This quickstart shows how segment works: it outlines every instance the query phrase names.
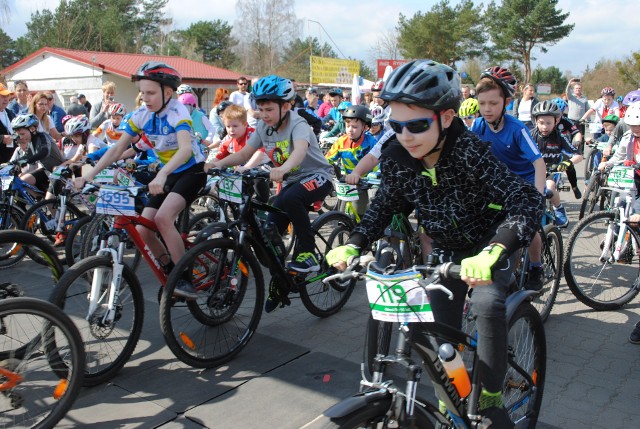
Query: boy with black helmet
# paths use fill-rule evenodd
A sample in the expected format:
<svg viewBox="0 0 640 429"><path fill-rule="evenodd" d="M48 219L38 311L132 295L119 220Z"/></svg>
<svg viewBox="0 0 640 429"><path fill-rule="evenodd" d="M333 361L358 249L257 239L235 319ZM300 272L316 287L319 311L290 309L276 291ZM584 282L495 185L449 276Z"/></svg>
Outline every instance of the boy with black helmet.
<svg viewBox="0 0 640 429"><path fill-rule="evenodd" d="M256 130L251 136L243 149L221 160L213 160L209 167L224 167L244 164L258 149L263 148L275 166L271 170L270 179L276 182L284 182L284 186L275 199L273 204L287 213L288 217L272 212L268 215L268 222L274 222L279 232L283 233L291 221L298 237L293 259L288 265L289 269L303 273L318 271L320 267L314 251L314 240L307 208L316 201L324 200L332 188L331 181L333 169L323 155L320 149L314 133L305 120L292 110L290 101L295 95L293 84L289 79L274 75L261 78L254 86L253 92L262 120L258 122ZM280 303L278 296L270 292L265 307L266 313L275 310ZM286 173L287 179L283 180Z"/></svg>
<svg viewBox="0 0 640 429"><path fill-rule="evenodd" d="M340 162L346 174L351 174L358 163L375 145L377 141L372 135L366 132L370 128L373 117L368 107L360 105L352 105L343 111L342 115L344 119L346 134L342 135L331 147L325 156L332 164ZM357 212L361 216L365 211L369 201L368 195L368 191L359 191L359 200L353 202Z"/></svg>
<svg viewBox="0 0 640 429"><path fill-rule="evenodd" d="M381 160L382 182L368 209L346 245L333 249L327 256L327 262L343 269L350 258L356 256L374 240L380 237L396 211L401 207L406 213L416 209L419 224L433 240L434 253L440 261L461 263L462 281L442 281L455 294L452 302L441 291L431 292L430 299L436 321L460 328L461 316L468 287L475 287L472 297L474 312L477 316L478 336L479 378L482 388L479 407L481 414L491 420L493 428L514 427L502 405L501 393L507 366L507 330L505 300L512 273L513 263L505 264L507 258L514 262L516 250L528 245L536 230L542 214L542 196L535 188L512 173L492 154L489 146L467 130L461 119L456 116L461 100L460 80L457 72L448 66L429 60L416 60L403 65L391 73L380 96L391 104L390 126L397 133L383 150Z"/></svg>
<svg viewBox="0 0 640 429"><path fill-rule="evenodd" d="M139 227L138 231L153 253L168 273L184 254L185 250L183 241L175 225L178 214L196 198L198 192L206 182L206 175L203 170L204 158L198 140L192 130L191 117L185 106L172 97L181 82L181 75L169 64L152 61L144 63L132 77L132 81L138 82L144 104L132 113L128 119L122 122L120 129L123 133L118 142L110 148L98 162L96 166L76 181L76 186L81 188L85 182L90 181L102 170L120 158L140 133L144 132L147 141L140 139L133 146L139 151L153 150L163 166L148 186L151 196L141 215L155 222L167 247L147 228ZM197 298L197 293L191 282L191 273L186 271L174 290L174 295L193 300ZM165 186L172 190L165 194Z"/></svg>
<svg viewBox="0 0 640 429"><path fill-rule="evenodd" d="M534 124L532 135L543 157L546 166L550 167L554 166L559 171L566 171L575 164L581 162L583 158L576 147L572 145L570 141L561 134L557 127L558 121L562 116L562 109L554 101L546 100L536 104L532 110L532 116ZM553 195L551 199L554 209L556 220L556 224L561 228L567 227L569 221L565 209L562 204L554 181L550 177L546 181L546 188L552 191Z"/></svg>

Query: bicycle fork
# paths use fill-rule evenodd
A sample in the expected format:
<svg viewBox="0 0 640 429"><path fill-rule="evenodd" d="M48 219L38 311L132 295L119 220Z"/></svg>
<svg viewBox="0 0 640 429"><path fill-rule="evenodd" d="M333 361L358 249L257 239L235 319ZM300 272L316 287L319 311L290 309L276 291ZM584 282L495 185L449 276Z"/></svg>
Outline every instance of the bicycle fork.
<svg viewBox="0 0 640 429"><path fill-rule="evenodd" d="M96 315L100 317L99 322L103 325L111 325L116 319L117 313L116 309L124 266L123 258L125 247L124 241L120 241L119 245L117 250L107 247L106 244L107 237L104 238L101 248L97 254L101 256L110 256L112 263L110 267L96 269L92 281L91 289L89 297L89 309L85 320L91 321ZM109 270L113 272L110 280L108 289L103 291L103 284ZM104 310L104 314L95 314L99 307ZM106 302L102 303L107 293L108 297Z"/></svg>

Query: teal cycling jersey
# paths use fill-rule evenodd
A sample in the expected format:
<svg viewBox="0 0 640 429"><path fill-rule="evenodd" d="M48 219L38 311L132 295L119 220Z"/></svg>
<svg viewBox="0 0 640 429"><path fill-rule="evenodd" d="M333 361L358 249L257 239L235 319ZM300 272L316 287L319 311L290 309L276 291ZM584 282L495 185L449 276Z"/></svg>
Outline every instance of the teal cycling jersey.
<svg viewBox="0 0 640 429"><path fill-rule="evenodd" d="M346 135L340 137L332 146L325 156L330 162L335 163L341 161L343 168L347 174L351 173L359 161L376 145L377 141L372 135L366 133L360 138L360 143L354 142Z"/></svg>
<svg viewBox="0 0 640 429"><path fill-rule="evenodd" d="M144 105L134 111L128 119L121 124L120 129L132 136L144 132L147 139L142 139L136 144L137 148L143 151L152 149L161 163L166 164L178 150L177 132L183 130L189 132L191 139L192 155L185 163L174 170L172 174L181 172L199 163L204 162L205 157L193 132L191 117L185 106L173 98L164 110L159 114L149 111Z"/></svg>

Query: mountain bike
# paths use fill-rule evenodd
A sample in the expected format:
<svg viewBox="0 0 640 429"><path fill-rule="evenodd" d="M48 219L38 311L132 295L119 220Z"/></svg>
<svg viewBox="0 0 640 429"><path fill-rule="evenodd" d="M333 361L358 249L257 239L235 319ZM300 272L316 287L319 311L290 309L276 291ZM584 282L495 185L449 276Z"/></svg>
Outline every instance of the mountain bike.
<svg viewBox="0 0 640 429"><path fill-rule="evenodd" d="M56 306L48 302L33 298L15 297L15 292L7 283L0 285L0 369L0 428L52 428L64 417L78 396L82 382L85 355L80 335L72 321Z"/></svg>
<svg viewBox="0 0 640 429"><path fill-rule="evenodd" d="M57 234L63 234L65 237L78 220L86 216L94 210L89 200L84 198L81 193L76 192L71 179L72 175L72 170L67 165L56 169L51 175L52 180L55 178L63 182L63 188L55 198L42 200L32 205L25 213L19 225L19 229L40 234L53 242Z"/></svg>
<svg viewBox="0 0 640 429"><path fill-rule="evenodd" d="M0 181L2 184L2 190L0 202L0 230L18 229L26 209L37 202L38 198L42 197L44 193L35 187L20 179L20 173L21 169L16 164L10 164L0 167ZM7 267L0 258L0 268ZM12 260L19 261L13 257Z"/></svg>
<svg viewBox="0 0 640 429"><path fill-rule="evenodd" d="M373 262L365 270L357 265L353 269L326 279L366 279L368 296L373 319L384 321L393 321L399 324L396 347L391 354L377 354L374 359L372 380L368 380L363 367L360 392L331 407L306 427L341 428L373 428L386 427L409 428L468 428L485 427L477 408L481 388L477 368L478 359L475 353L477 345L475 338L462 331L434 321L428 296L431 290L440 290L453 298L453 293L439 283L440 279L459 278L459 267L449 263L437 265L415 266L407 270L390 271ZM538 313L527 301L532 292L519 291L507 298L508 342L508 367L503 387L504 405L517 427L535 428L539 414L544 388L546 365L546 341L543 325ZM468 373L471 383L471 390L467 397L460 393L439 359L438 348L444 342L452 344L454 348L473 354L472 365ZM433 385L437 396L446 405L446 413L441 413L438 406L418 396L417 389L424 368ZM404 369L405 385L396 385L387 374L394 368Z"/></svg>
<svg viewBox="0 0 640 429"><path fill-rule="evenodd" d="M143 324L144 306L142 287L136 274L125 261L127 243L132 242L149 266L159 282L158 297L162 294L162 287L166 284L167 274L135 228L139 224L159 234L155 223L139 215L136 209L136 202L147 190L146 186L131 187L91 184L86 191L99 190L96 206L96 213L115 216L113 228L102 235L97 255L82 260L68 269L54 288L49 300L63 309L77 325L81 333L87 353L87 360L84 385L95 385L112 378L124 365L132 354L139 339ZM187 228L181 228L181 237L187 249L194 244L188 240ZM189 210L185 208L179 218L180 225L188 225ZM194 310L200 312L195 304L189 304ZM203 260L201 267L205 268L209 265Z"/></svg>
<svg viewBox="0 0 640 429"><path fill-rule="evenodd" d="M347 214L330 212L320 215L311 225L315 240L315 251L319 258L320 271L312 273L291 272L285 268L286 248L274 231L269 232L269 225L256 215L259 211L285 213L272 206L254 199L254 181L269 178L269 172L254 168L241 173L214 169L208 173L221 176L219 196L239 206L238 218L228 223L220 223L204 229L196 240L197 244L178 262L167 281L160 305L160 320L163 333L168 346L179 359L193 367L214 367L231 359L247 344L257 328L263 310L265 286L260 264L269 270L271 277L268 288L270 295L277 298L281 308L291 304L293 295L298 295L306 309L315 316L326 317L338 312L346 303L354 289L355 281L323 283L323 279L336 272L325 263L324 256L332 247L346 243L353 225ZM176 284L184 272L193 273L192 284L203 291L202 297L181 306L171 297ZM211 265L202 266L202 259Z"/></svg>
<svg viewBox="0 0 640 429"><path fill-rule="evenodd" d="M612 209L591 214L582 219L574 228L569 236L564 267L564 276L570 289L579 301L596 310L614 310L631 301L640 291L640 273L638 268L640 261L638 254L640 247L640 236L636 225L629 224L628 220L632 212L636 194L634 179L634 170L640 167L640 163L629 167L619 166L613 168L607 178L607 187L602 187L600 191L609 191L613 197Z"/></svg>
<svg viewBox="0 0 640 429"><path fill-rule="evenodd" d="M543 214L542 220L538 232L542 241L541 258L543 273L543 288L530 298L532 305L538 310L543 323L546 321L550 314L557 295L560 283L562 269L563 247L563 240L559 229L555 225L555 216L553 210L549 208L549 203ZM528 270L530 263L529 253L528 249L521 249L514 272L516 279L512 287L512 292L526 290L526 286L528 277ZM549 202L553 193L547 190L546 198Z"/></svg>

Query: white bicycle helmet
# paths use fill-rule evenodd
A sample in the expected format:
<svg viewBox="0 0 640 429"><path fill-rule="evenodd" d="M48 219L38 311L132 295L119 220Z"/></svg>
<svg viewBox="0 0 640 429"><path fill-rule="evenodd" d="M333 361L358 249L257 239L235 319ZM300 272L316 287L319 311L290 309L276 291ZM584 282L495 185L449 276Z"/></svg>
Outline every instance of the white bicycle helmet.
<svg viewBox="0 0 640 429"><path fill-rule="evenodd" d="M176 90L177 95L181 95L187 93L193 93L193 90L191 86L187 84L182 84L178 86L177 91Z"/></svg>
<svg viewBox="0 0 640 429"><path fill-rule="evenodd" d="M90 132L90 126L88 118L84 115L79 115L71 118L66 121L64 126L65 132L68 136L86 133Z"/></svg>
<svg viewBox="0 0 640 429"><path fill-rule="evenodd" d="M640 125L640 101L637 101L629 105L625 113L624 120L626 124L632 126L636 126Z"/></svg>

